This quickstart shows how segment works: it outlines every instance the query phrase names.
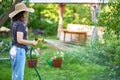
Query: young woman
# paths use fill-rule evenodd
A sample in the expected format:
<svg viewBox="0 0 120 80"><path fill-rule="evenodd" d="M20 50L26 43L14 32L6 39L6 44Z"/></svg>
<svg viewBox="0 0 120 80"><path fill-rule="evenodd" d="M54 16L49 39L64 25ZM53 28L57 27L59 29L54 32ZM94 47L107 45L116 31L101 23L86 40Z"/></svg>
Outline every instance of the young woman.
<svg viewBox="0 0 120 80"><path fill-rule="evenodd" d="M37 45L37 42L33 40L34 41L27 40L27 34L26 27L24 25L25 19L26 15L25 17L26 12L34 12L34 9L30 8L27 8L25 4L23 3L19 3L15 5L15 9L11 14L10 12L9 16L12 20L11 26L11 30L12 44L12 48L10 50L10 54L12 69L12 80L24 80L24 75L25 61L26 57L25 53L26 53L28 49L27 45L35 45L33 46Z"/></svg>

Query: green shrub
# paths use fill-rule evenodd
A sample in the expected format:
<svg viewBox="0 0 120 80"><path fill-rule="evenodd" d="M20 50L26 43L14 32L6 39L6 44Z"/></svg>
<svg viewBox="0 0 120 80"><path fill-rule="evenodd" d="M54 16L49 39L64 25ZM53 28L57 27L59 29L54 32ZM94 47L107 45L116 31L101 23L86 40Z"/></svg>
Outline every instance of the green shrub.
<svg viewBox="0 0 120 80"><path fill-rule="evenodd" d="M103 44L101 43L95 44L91 46L93 47L89 47L87 50L87 52L91 55L87 58L93 62L97 64L103 65L108 67L104 74L102 75L107 76L109 76L106 78L111 78L112 76L113 79L116 78L120 76L120 71L119 73L120 67L120 40L114 40L116 39L112 40L107 40L107 42Z"/></svg>

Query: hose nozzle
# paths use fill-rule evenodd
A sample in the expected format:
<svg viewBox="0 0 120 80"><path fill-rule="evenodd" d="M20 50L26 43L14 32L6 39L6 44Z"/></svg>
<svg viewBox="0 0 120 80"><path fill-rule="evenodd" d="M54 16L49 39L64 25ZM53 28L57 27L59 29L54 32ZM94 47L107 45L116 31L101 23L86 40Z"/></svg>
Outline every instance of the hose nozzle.
<svg viewBox="0 0 120 80"><path fill-rule="evenodd" d="M35 41L40 42L44 42L44 39L42 38L35 38Z"/></svg>

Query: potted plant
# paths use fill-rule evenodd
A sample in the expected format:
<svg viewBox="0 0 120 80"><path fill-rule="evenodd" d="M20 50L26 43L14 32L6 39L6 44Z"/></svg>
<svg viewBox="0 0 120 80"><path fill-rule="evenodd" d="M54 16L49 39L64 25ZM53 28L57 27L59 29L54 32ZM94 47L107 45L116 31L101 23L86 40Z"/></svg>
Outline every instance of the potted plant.
<svg viewBox="0 0 120 80"><path fill-rule="evenodd" d="M61 67L63 61L64 55L64 53L60 51L59 51L55 53L54 54L54 55L52 59L52 63L54 67Z"/></svg>
<svg viewBox="0 0 120 80"><path fill-rule="evenodd" d="M36 49L34 50L33 50L31 55L33 56L31 56L30 56L30 51L27 52L26 57L27 62L28 66L28 67L32 68L35 66L36 67L38 63L38 61L39 55L40 55L38 50ZM31 58L32 57L32 60L31 62ZM33 60L33 64L32 63ZM32 65L34 64L34 66Z"/></svg>

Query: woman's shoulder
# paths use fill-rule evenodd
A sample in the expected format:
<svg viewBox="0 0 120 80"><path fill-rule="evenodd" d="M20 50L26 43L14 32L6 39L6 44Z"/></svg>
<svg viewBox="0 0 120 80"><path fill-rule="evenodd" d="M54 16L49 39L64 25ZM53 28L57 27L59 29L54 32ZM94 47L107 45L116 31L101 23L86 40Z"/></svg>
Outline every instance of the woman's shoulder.
<svg viewBox="0 0 120 80"><path fill-rule="evenodd" d="M23 22L19 20L15 21L18 25L23 25Z"/></svg>
<svg viewBox="0 0 120 80"><path fill-rule="evenodd" d="M18 20L14 22L18 25L24 26L22 21Z"/></svg>

